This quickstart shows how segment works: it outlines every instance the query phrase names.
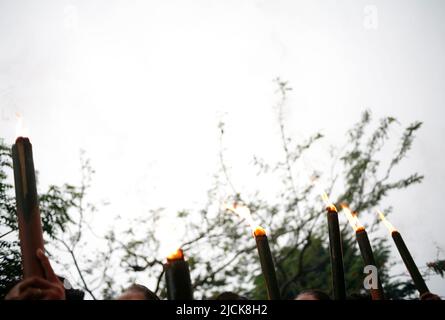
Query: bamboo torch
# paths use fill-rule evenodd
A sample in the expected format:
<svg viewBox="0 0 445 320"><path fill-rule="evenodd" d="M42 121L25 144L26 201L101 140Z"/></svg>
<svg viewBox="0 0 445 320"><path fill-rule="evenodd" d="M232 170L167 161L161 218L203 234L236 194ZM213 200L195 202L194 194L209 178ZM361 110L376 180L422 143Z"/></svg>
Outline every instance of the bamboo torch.
<svg viewBox="0 0 445 320"><path fill-rule="evenodd" d="M29 138L21 136L22 132L18 132L18 137L12 147L12 152L17 212L23 272L24 278L35 276L44 278L44 271L36 255L37 249L44 249L40 212L39 207L33 158L32 147ZM18 131L22 131L21 119L19 116Z"/></svg>
<svg viewBox="0 0 445 320"><path fill-rule="evenodd" d="M430 292L410 253L401 235L387 219L381 211L377 210L377 212L381 220L388 229L393 239L405 265L413 281L415 286L421 295L425 293Z"/></svg>
<svg viewBox="0 0 445 320"><path fill-rule="evenodd" d="M167 294L168 300L193 300L193 289L190 276L189 266L187 262L184 258L184 255L182 249L178 249L178 250L167 257L167 262L164 266L167 288Z"/></svg>
<svg viewBox="0 0 445 320"><path fill-rule="evenodd" d="M349 207L345 204L341 204L342 208L345 213L348 220L350 224L354 230L356 235L356 240L359 245L359 247L363 261L365 265L371 265L377 267L371 245L369 240L368 235L363 225L359 221L356 213L351 211ZM379 277L377 275L377 289L370 288L372 300L384 300L384 294L382 285Z"/></svg>
<svg viewBox="0 0 445 320"><path fill-rule="evenodd" d="M280 294L278 284L276 277L275 269L273 260L269 245L268 239L265 230L259 226L255 228L253 233L256 243L261 265L262 272L264 277L267 289L268 295L269 300L280 300Z"/></svg>
<svg viewBox="0 0 445 320"><path fill-rule="evenodd" d="M333 291L335 300L346 300L346 293L344 275L344 269L343 262L342 249L341 236L339 226L337 209L333 203L329 200L328 195L323 191L322 198L326 205L329 239L330 259L331 263L332 281Z"/></svg>
<svg viewBox="0 0 445 320"><path fill-rule="evenodd" d="M258 226L254 223L248 207L236 203L232 206L227 206L227 210L228 209L236 213L247 221L251 227L253 231L253 235L255 239L261 266L263 276L265 281L268 297L269 300L280 300L280 292L277 280L276 275L273 259L265 229L260 226Z"/></svg>

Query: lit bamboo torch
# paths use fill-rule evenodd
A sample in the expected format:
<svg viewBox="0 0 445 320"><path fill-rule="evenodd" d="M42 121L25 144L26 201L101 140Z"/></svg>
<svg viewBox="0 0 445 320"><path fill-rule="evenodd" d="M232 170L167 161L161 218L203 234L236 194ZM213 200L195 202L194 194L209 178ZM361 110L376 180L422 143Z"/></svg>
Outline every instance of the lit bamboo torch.
<svg viewBox="0 0 445 320"><path fill-rule="evenodd" d="M44 272L40 263L36 255L37 249L44 249L40 212L39 207L33 158L32 147L29 138L25 137L23 129L22 119L18 114L17 133L17 138L12 148L12 153L15 185L17 216L18 218L19 234L22 260L23 274L24 278L35 276L40 277L44 277Z"/></svg>
<svg viewBox="0 0 445 320"><path fill-rule="evenodd" d="M325 203L327 212L327 217L329 237L330 259L331 263L332 281L334 297L335 300L345 300L346 296L345 282L344 277L344 269L343 262L342 249L341 236L339 226L337 209L333 203L329 200L328 195L324 192L322 194L322 198Z"/></svg>
<svg viewBox="0 0 445 320"><path fill-rule="evenodd" d="M231 206L227 206L227 209L238 214L239 216L243 218L248 222L252 229L256 244L261 266L262 272L265 282L269 300L280 300L280 293L277 280L276 275L273 259L270 249L268 240L265 229L255 224L252 218L249 208L245 206L235 203Z"/></svg>
<svg viewBox="0 0 445 320"><path fill-rule="evenodd" d="M168 300L193 300L193 289L190 276L189 266L187 262L184 258L183 249L178 249L167 257L167 262L164 266L167 288L167 294Z"/></svg>
<svg viewBox="0 0 445 320"><path fill-rule="evenodd" d="M357 214L352 212L347 204L341 204L342 208L350 224L354 230L356 234L356 239L358 243L362 258L365 265L371 265L377 268L374 257L371 245L366 231L364 227L358 219ZM379 277L377 275L377 289L371 288L371 296L373 300L384 300L384 295L383 288Z"/></svg>
<svg viewBox="0 0 445 320"><path fill-rule="evenodd" d="M393 239L405 265L413 281L415 286L421 295L425 293L430 292L413 259L401 235L387 219L381 211L377 210L379 217L384 224L390 232Z"/></svg>

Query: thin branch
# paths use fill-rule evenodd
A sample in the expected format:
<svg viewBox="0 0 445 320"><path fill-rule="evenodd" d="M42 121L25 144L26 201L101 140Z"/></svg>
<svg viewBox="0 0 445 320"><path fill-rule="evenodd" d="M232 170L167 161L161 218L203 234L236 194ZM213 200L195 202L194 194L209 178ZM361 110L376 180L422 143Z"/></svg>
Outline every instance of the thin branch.
<svg viewBox="0 0 445 320"><path fill-rule="evenodd" d="M213 279L215 275L224 269L232 263L242 254L251 251L255 249L255 245L241 250L236 253L233 257L224 264L217 269L211 273L205 276L205 278L201 280L194 283L193 288L195 288L207 282L209 278L210 279Z"/></svg>
<svg viewBox="0 0 445 320"><path fill-rule="evenodd" d="M305 244L300 253L298 260L298 270L296 274L289 280L281 286L281 292L284 293L288 286L296 281L301 275L303 271L304 255L306 251L310 246L312 243L311 238L311 234L309 233L306 239L307 239Z"/></svg>
<svg viewBox="0 0 445 320"><path fill-rule="evenodd" d="M220 145L219 152L219 157L222 170L226 180L232 190L234 194L234 195L238 195L238 193L233 184L228 173L228 170L226 165L225 162L223 154L223 138L224 132L223 123L221 122L219 126L220 130L219 141Z"/></svg>
<svg viewBox="0 0 445 320"><path fill-rule="evenodd" d="M298 194L298 193L295 186L295 182L292 171L292 166L290 162L290 152L288 146L287 138L286 138L284 122L283 117L283 108L286 101L286 96L285 92L282 90L282 99L279 103L279 120L280 134L282 142L283 149L285 153L285 161L288 177L291 187L292 190L294 194L295 198L297 198Z"/></svg>
<svg viewBox="0 0 445 320"><path fill-rule="evenodd" d="M59 241L63 244L68 251L71 256L74 263L76 269L83 284L84 288L91 296L95 301L96 299L96 298L93 293L89 288L84 278L81 270L78 264L77 259L74 253L66 242L61 239L56 239Z"/></svg>
<svg viewBox="0 0 445 320"><path fill-rule="evenodd" d="M2 237L6 236L11 233L15 231L16 230L11 230L7 232L1 235L0 234L0 238L4 238Z"/></svg>
<svg viewBox="0 0 445 320"><path fill-rule="evenodd" d="M163 276L165 272L165 269L163 268L160 274L157 279L157 282L155 290L155 294L157 295L160 288L160 284Z"/></svg>

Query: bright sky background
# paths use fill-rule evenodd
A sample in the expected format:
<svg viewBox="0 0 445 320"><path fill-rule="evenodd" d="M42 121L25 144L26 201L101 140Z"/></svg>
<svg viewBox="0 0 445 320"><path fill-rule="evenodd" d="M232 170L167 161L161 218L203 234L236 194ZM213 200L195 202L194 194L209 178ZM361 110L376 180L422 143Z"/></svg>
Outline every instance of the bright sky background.
<svg viewBox="0 0 445 320"><path fill-rule="evenodd" d="M279 139L274 105L278 98L273 81L277 76L289 81L293 89L286 113L286 121L292 135L301 139L320 129L327 135L325 146L343 143L345 131L356 121L365 107L371 109L375 118L394 114L404 125L416 120L424 122L409 157L395 174L402 176L417 171L425 175L425 183L391 195L386 203L395 207L390 220L400 229L419 266L437 257L436 245L445 249L443 203L445 184L445 155L443 151L445 91L445 3L441 1L317 1L267 0L249 1L12 1L0 0L0 136L12 143L15 135L15 115L18 111L24 116L34 147L35 164L40 172L40 186L79 181L79 150L84 148L96 171L91 199L111 202L101 213L100 229L112 225L116 214L130 218L146 214L149 208L166 206L171 214L178 209L195 207L204 201L213 174L218 167L218 120L226 121L228 157L234 182L242 188L255 188L247 173L254 153L274 161ZM445 296L445 280L435 276L428 283L432 291ZM321 151L309 159L314 166L328 166ZM396 135L403 131L400 127L391 132Z"/></svg>

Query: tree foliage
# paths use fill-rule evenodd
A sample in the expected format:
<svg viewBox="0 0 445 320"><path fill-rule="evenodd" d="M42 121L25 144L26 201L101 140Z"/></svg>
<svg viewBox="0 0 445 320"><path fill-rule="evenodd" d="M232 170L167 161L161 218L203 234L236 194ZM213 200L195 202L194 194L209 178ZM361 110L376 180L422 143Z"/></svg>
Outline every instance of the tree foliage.
<svg viewBox="0 0 445 320"><path fill-rule="evenodd" d="M39 202L46 253L56 262L62 263L68 271L68 266L74 264L80 277L85 273L85 268L78 267L78 257L74 251L76 246L82 238L82 231L86 225L83 219L84 203L83 203L87 187L86 183L93 172L88 161L82 158L82 181L80 186L65 184L61 186L50 185L44 193L39 190ZM0 260L0 298L4 296L12 286L20 280L22 274L20 249L18 239L18 229L15 202L12 181L12 169L11 146L7 145L0 138L0 247L1 251ZM92 294L86 283L75 283ZM70 253L63 263L60 258L64 253Z"/></svg>
<svg viewBox="0 0 445 320"><path fill-rule="evenodd" d="M271 248L274 256L281 293L284 298L292 298L303 289L318 288L332 294L325 213L319 197L319 185L321 180L329 193L337 190L337 202L346 201L363 216L376 206L393 190L402 189L422 181L423 177L417 173L398 179L392 179L392 173L413 145L415 132L421 127L421 122L415 122L405 128L392 158L386 163L378 157L386 143L390 140L389 131L392 126L399 125L394 117L386 117L380 120L377 127L372 129L372 117L369 111L364 112L361 119L348 131L346 145L337 153L332 155L333 168L328 174L315 169L307 174L309 178L303 181L297 179L299 161L324 136L318 131L301 141L296 141L287 134L284 112L291 89L286 82L276 79L280 98L276 106L282 151L282 159L276 163L269 163L255 155L253 165L257 167L259 177L270 175L278 179L280 188L273 200L264 200L254 180L251 192L240 194L230 176L230 167L224 159L223 137L226 131L224 123L219 124L221 148L220 155L221 169L215 176L214 185L208 191L206 205L199 210L178 212L177 225L183 225L186 231L182 246L189 259L195 291L198 298L209 298L224 290L233 290L253 299L266 298L266 293L254 242L247 228L238 218L227 212L221 204L228 200L242 202L250 208L255 219L267 227ZM155 291L165 298L165 288L162 279L162 262L164 258L159 251L156 233L162 209L158 209L136 222L138 231L131 227L120 240L113 239L114 251L122 260L123 272L142 273L149 278L157 278ZM380 274L388 296L392 298L408 297L414 293L414 288L407 280L390 278L389 273L391 266L389 249L385 239L376 237L372 232L376 220L368 219L377 262L380 268ZM342 231L347 288L349 294L363 294L363 266L355 240L345 224Z"/></svg>
<svg viewBox="0 0 445 320"><path fill-rule="evenodd" d="M257 170L257 178L270 177L277 185L276 196L265 199L261 194L260 185L252 181L251 190L241 193L231 179L231 165L225 159L224 139L226 131L223 121L219 125L221 146L219 156L221 167L215 174L214 182L208 191L205 205L197 210L182 210L177 213L176 223L184 228L185 236L182 240L182 247L189 261L196 298L209 298L225 290L235 291L252 299L261 299L266 297L254 240L243 222L224 208L223 203L227 201L241 202L249 207L254 218L266 227L275 261L282 298L292 298L303 289L316 288L332 294L326 216L320 197L321 188L335 196L335 203L346 201L364 217L371 237L381 278L388 296L392 298L411 297L415 290L410 283L398 278L392 278L388 275L392 265L386 240L373 234L375 221L369 213L394 190L406 188L422 181L423 176L415 172L405 177L393 179L393 171L406 156L412 146L416 132L422 126L419 121L405 127L391 159L384 159L382 149L395 138L390 135L390 128L400 125L394 117L386 117L380 120L375 128L370 111L365 111L359 121L348 131L345 145L325 155L331 157L332 168L328 171L313 167L306 170L307 178L302 178L299 166L306 154L325 137L321 132L315 132L300 142L287 133L285 110L291 90L287 82L277 79L279 98L276 106L279 132L278 142L281 146L281 160L271 164L257 155L251 162ZM85 233L88 229L87 215L94 215L97 209L84 201L93 173L88 160L82 159L82 181L80 186L66 185L60 187L52 186L40 196L40 201L45 239L51 243L54 259L73 272L75 283L89 293L91 297L113 298L123 284L122 277L129 283L137 278L151 279L154 283L153 290L162 297L166 296L163 274L164 254L161 250L158 231L164 208L152 209L144 216L132 221L126 221L129 227L122 233L112 229L100 239L106 244L91 258L83 256L81 250L87 246ZM14 201L8 177L11 173L10 148L2 142L0 146L0 247L2 251L0 263L0 294L4 294L7 287L20 278L20 264ZM345 274L348 294L363 294L363 266L355 240L347 225L343 223L342 228ZM434 270L443 270L435 265Z"/></svg>

